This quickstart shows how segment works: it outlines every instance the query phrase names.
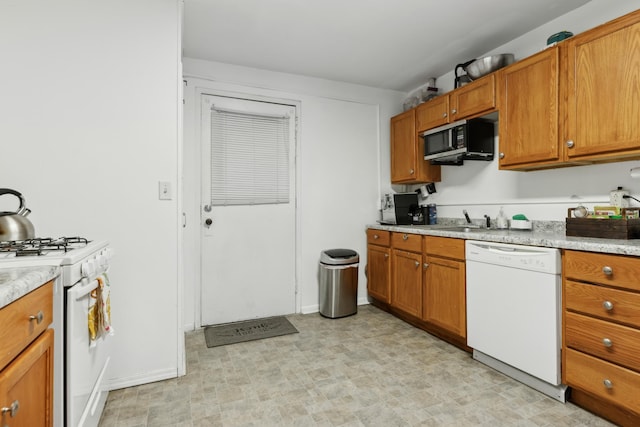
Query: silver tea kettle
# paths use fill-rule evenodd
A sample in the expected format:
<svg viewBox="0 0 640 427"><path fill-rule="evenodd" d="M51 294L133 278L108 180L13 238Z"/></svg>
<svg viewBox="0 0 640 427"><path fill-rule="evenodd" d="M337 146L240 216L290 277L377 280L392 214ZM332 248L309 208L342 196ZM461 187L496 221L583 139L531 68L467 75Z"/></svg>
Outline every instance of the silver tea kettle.
<svg viewBox="0 0 640 427"><path fill-rule="evenodd" d="M0 212L0 241L11 241L31 239L35 237L35 232L34 227L30 220L26 217L31 213L30 209L25 207L25 201L21 193L12 189L0 188L0 196L7 194L11 194L19 198L20 204L17 211L13 212Z"/></svg>

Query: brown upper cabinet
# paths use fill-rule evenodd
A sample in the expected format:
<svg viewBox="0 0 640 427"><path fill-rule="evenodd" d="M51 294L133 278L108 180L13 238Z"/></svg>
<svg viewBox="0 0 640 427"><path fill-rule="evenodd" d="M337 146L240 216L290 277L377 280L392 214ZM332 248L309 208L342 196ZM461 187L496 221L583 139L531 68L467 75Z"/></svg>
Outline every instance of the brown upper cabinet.
<svg viewBox="0 0 640 427"><path fill-rule="evenodd" d="M494 111L496 107L496 97L495 93L496 81L495 72L455 90L424 103L416 107L416 123L417 131L421 132L449 123Z"/></svg>
<svg viewBox="0 0 640 427"><path fill-rule="evenodd" d="M499 164L501 169L528 170L636 159L640 158L640 51L640 10L568 39L551 48L504 68L498 89L499 95Z"/></svg>
<svg viewBox="0 0 640 427"><path fill-rule="evenodd" d="M391 151L390 155L391 159L391 179L392 183L399 183L406 184L432 182L440 182L440 166L431 164L424 160L424 151L423 140L418 136L415 117L416 109L412 109L391 118L391 124L390 147Z"/></svg>
<svg viewBox="0 0 640 427"><path fill-rule="evenodd" d="M438 126L460 120L490 113L496 110L496 78L495 73L472 82L447 94L435 98L396 116L391 119L391 183L408 184L431 182L439 182L441 178L440 166L431 164L423 159L424 154L424 140L419 137L420 133Z"/></svg>
<svg viewBox="0 0 640 427"><path fill-rule="evenodd" d="M522 60L500 71L502 75L499 93L499 166L504 169L517 168L522 165L543 164L560 160L559 136L559 48L556 46Z"/></svg>

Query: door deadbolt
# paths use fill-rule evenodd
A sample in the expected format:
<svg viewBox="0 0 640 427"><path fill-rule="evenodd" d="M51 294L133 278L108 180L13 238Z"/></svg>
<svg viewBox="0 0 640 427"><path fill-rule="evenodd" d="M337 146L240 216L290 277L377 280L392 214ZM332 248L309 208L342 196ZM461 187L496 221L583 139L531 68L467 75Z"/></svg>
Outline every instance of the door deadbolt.
<svg viewBox="0 0 640 427"><path fill-rule="evenodd" d="M211 226L213 222L211 218L207 218L205 221L205 224L207 228L211 227Z"/></svg>

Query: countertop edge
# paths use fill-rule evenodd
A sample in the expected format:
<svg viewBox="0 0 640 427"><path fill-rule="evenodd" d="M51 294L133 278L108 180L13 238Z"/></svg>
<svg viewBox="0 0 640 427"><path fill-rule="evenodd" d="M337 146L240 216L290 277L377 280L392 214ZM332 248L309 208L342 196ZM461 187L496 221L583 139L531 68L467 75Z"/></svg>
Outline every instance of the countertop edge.
<svg viewBox="0 0 640 427"><path fill-rule="evenodd" d="M0 267L0 309L4 307L55 278L59 276L60 272L59 266L51 266L17 267Z"/></svg>
<svg viewBox="0 0 640 427"><path fill-rule="evenodd" d="M418 234L431 236L448 237L470 240L486 241L573 250L634 256L640 256L640 240L628 240L595 238L575 237L567 236L561 233L553 232L510 230L482 229L469 232L443 230L422 226L369 224L365 228L405 233Z"/></svg>

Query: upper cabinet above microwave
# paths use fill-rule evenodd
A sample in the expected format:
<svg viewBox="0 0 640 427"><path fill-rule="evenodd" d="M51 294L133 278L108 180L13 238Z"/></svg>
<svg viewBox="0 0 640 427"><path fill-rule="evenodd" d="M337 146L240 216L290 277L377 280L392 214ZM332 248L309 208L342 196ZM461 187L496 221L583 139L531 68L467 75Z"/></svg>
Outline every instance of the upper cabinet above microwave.
<svg viewBox="0 0 640 427"><path fill-rule="evenodd" d="M479 114L486 114L495 110L496 106L496 78L495 73L488 75L459 88L419 105L416 109L416 121L417 131L420 132L460 120L473 117Z"/></svg>
<svg viewBox="0 0 640 427"><path fill-rule="evenodd" d="M499 98L499 165L501 169L530 170L594 163L640 159L640 53L640 14L639 10L566 40L551 48L502 69L502 78L498 88Z"/></svg>
<svg viewBox="0 0 640 427"><path fill-rule="evenodd" d="M441 178L440 165L431 165L429 161L424 161L424 140L418 135L426 130L456 121L490 113L496 110L496 77L494 73L472 82L447 94L441 95L414 108L391 118L391 182L395 184L413 184L431 182L439 182Z"/></svg>

